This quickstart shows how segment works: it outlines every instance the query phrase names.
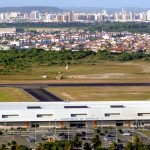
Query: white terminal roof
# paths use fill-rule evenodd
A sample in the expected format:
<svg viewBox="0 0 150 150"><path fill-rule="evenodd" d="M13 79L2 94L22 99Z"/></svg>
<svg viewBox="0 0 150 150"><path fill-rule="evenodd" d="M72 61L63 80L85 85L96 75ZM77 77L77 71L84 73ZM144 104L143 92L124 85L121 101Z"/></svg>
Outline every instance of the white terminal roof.
<svg viewBox="0 0 150 150"><path fill-rule="evenodd" d="M97 102L91 101L93 102L20 102L0 103L0 122L4 122L5 121L9 122L30 121L76 121L97 120L150 120L150 101L105 101Z"/></svg>
<svg viewBox="0 0 150 150"><path fill-rule="evenodd" d="M148 107L150 108L150 101L103 101L99 102L95 101L86 101L82 102L1 102L0 105L0 110L17 110L21 109L22 111L23 109L26 110L28 106L39 106L43 109L63 109L65 105L66 106L87 106L89 108L108 108L112 105L123 105L124 107L137 108L137 107L141 108Z"/></svg>

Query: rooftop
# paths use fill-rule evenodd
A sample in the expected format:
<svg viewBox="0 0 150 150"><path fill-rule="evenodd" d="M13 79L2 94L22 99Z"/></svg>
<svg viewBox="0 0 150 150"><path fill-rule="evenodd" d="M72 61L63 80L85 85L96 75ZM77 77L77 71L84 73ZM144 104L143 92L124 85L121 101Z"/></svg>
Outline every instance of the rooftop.
<svg viewBox="0 0 150 150"><path fill-rule="evenodd" d="M8 102L4 102L0 103L0 110L18 110L37 109L80 109L97 108L110 108L115 109L115 108L119 109L128 108L150 108L150 101L108 101L94 102L96 101L88 102L90 101L86 102L86 101L84 102L50 102L14 102L10 103Z"/></svg>

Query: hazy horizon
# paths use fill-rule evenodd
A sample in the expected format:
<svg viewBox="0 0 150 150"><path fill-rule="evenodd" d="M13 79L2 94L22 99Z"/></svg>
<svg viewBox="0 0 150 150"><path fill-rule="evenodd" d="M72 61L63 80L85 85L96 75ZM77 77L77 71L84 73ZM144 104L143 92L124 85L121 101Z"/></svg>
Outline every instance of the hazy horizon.
<svg viewBox="0 0 150 150"><path fill-rule="evenodd" d="M94 7L111 8L124 8L128 7L139 8L150 8L150 0L116 0L97 0L75 0L77 1L69 0L50 0L21 0L23 1L17 0L5 0L0 3L0 7L12 7L29 6L44 6L61 7Z"/></svg>

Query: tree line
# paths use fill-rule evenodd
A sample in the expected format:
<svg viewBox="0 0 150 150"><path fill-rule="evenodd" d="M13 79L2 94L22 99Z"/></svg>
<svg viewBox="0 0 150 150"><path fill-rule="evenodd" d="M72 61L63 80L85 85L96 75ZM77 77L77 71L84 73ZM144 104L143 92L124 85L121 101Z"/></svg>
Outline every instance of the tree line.
<svg viewBox="0 0 150 150"><path fill-rule="evenodd" d="M126 31L134 33L150 33L150 23L138 22L116 22L110 23L112 22L108 22L106 23L96 24L92 26L89 26L87 29L91 31L100 31L115 32L121 32Z"/></svg>
<svg viewBox="0 0 150 150"><path fill-rule="evenodd" d="M134 33L134 32L143 33L150 33L150 23L140 22L114 22L107 21L107 22L98 23L100 22L91 23L82 23L78 22L66 23L42 23L44 22L38 23L34 23L27 22L21 23L0 23L0 28L7 28L11 27L22 28L77 28L81 29L80 28L92 31L100 31L115 32L119 32L126 31Z"/></svg>
<svg viewBox="0 0 150 150"><path fill-rule="evenodd" d="M94 63L99 63L103 60L108 61L120 61L120 62L137 60L150 61L150 54L148 54L141 52L134 52L132 53L122 52L118 54L115 54L108 51L100 51L96 53L97 52L89 51L73 51L69 50L55 51L50 51L52 50L47 51L40 49L32 49L28 50L16 50L4 51L0 51L0 73L3 74L7 74L13 71L13 72L17 72L17 71L29 69L37 65L48 65L46 66L54 65L58 65L75 64Z"/></svg>

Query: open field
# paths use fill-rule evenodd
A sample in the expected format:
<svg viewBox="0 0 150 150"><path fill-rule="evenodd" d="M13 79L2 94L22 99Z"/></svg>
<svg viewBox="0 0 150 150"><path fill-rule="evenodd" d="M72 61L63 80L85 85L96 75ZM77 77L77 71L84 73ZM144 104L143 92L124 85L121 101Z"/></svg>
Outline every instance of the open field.
<svg viewBox="0 0 150 150"><path fill-rule="evenodd" d="M48 90L59 97L65 100L74 101L106 101L119 100L117 101L126 100L146 100L150 99L150 87L49 87Z"/></svg>
<svg viewBox="0 0 150 150"><path fill-rule="evenodd" d="M30 81L43 81L47 82L56 81L56 77L61 74L62 75L64 79L58 81L81 82L131 82L150 82L150 69L149 62L141 62L137 61L139 62L127 62L123 63L115 62L102 62L98 64L84 64L70 65L68 70L65 69L65 66L54 66L56 65L48 66L34 66L29 70L24 71L20 72L12 73L9 75L0 75L0 79L2 82L9 81ZM42 76L46 74L47 78L48 79L43 79Z"/></svg>
<svg viewBox="0 0 150 150"><path fill-rule="evenodd" d="M22 90L18 88L0 88L0 102L27 102L34 101L30 98L32 97L30 97Z"/></svg>
<svg viewBox="0 0 150 150"><path fill-rule="evenodd" d="M69 28L70 27L66 28L50 28L46 27L48 28L44 27L46 28L28 28L28 30L32 30L33 31L34 30L39 32L40 31L46 31L44 30L49 31L66 31L70 29L75 29L71 27Z"/></svg>

